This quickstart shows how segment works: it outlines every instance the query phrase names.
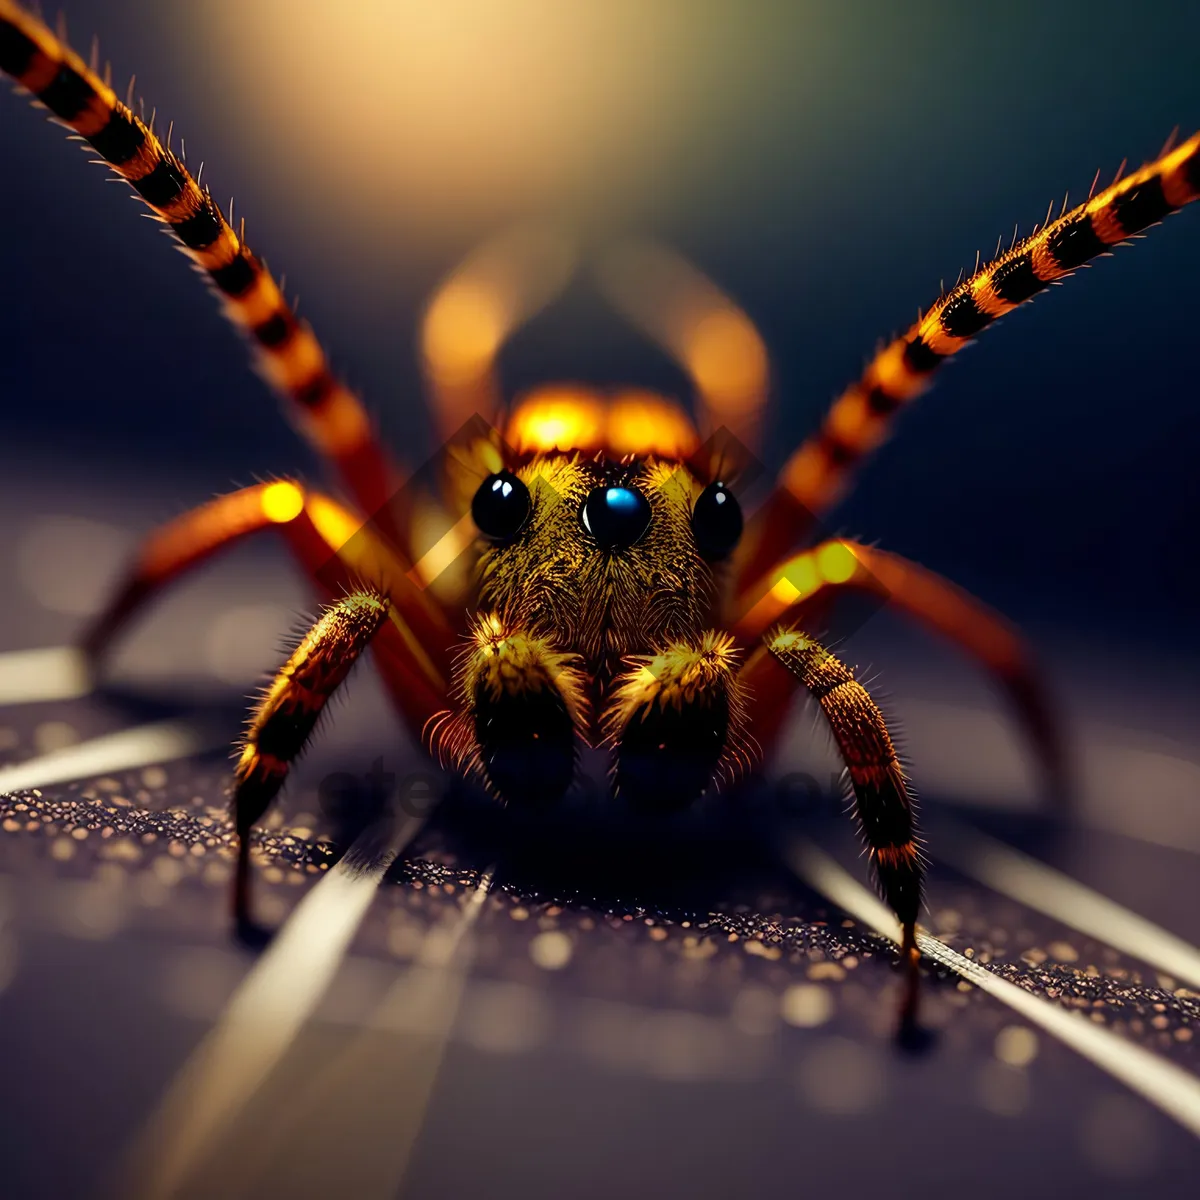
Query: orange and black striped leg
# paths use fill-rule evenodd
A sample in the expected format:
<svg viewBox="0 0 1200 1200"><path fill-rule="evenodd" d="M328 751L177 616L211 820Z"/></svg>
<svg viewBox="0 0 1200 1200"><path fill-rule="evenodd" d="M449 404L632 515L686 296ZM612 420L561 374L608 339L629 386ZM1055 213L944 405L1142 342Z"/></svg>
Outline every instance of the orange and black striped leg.
<svg viewBox="0 0 1200 1200"><path fill-rule="evenodd" d="M751 757L751 743L745 736L745 704L738 678L739 654L730 635L709 631L694 644L674 643L655 655L634 658L628 671L618 678L604 723L608 738L615 749L615 786L617 795L643 811L668 812L688 807L717 776L736 776Z"/></svg>
<svg viewBox="0 0 1200 1200"><path fill-rule="evenodd" d="M404 540L403 520L391 519L398 478L374 435L368 415L358 398L336 378L309 325L298 319L269 272L230 225L206 188L202 189L179 158L115 94L107 84L36 18L9 0L0 0L0 68L86 141L139 194L221 296L226 316L248 336L263 374L288 401L290 414L316 450L334 463L346 487L364 513L376 520L407 554L412 550Z"/></svg>
<svg viewBox="0 0 1200 1200"><path fill-rule="evenodd" d="M141 547L116 595L83 633L82 646L94 671L99 669L122 628L170 584L223 549L256 532L273 528L283 537L302 569L329 600L368 582L390 595L398 617L393 631L379 645L387 660L384 674L402 710L419 729L429 712L443 702L453 633L436 602L412 580L410 572L357 516L322 494L308 491L290 480L255 485L217 498L188 512L151 534Z"/></svg>
<svg viewBox="0 0 1200 1200"><path fill-rule="evenodd" d="M1051 798L1059 805L1069 804L1072 788L1069 759L1061 726L1028 646L1004 618L949 581L897 555L838 538L789 559L770 576L770 586L734 624L736 634L748 640L757 639L775 622L809 627L837 596L848 591L869 595L911 617L932 632L948 640L984 668L1006 693L1041 763ZM763 729L763 735L771 741L771 731Z"/></svg>
<svg viewBox="0 0 1200 1200"><path fill-rule="evenodd" d="M779 558L811 532L815 518L827 511L848 490L854 470L886 437L897 412L928 387L940 365L971 343L982 330L1076 269L1200 197L1200 138L1200 133L1043 226L938 299L903 335L891 341L874 356L862 376L838 397L817 433L805 441L784 466L777 490L754 524L753 537L740 559L740 592L754 588Z"/></svg>
<svg viewBox="0 0 1200 1200"><path fill-rule="evenodd" d="M505 804L536 806L554 802L566 792L574 775L578 733L586 727L585 679L575 656L556 652L547 640L507 623L493 612L477 617L460 664L454 692L455 708L442 713L429 727L431 747L443 765L478 778Z"/></svg>
<svg viewBox="0 0 1200 1200"><path fill-rule="evenodd" d="M914 934L922 900L923 866L917 842L913 794L881 711L852 672L826 649L799 630L787 627L773 632L747 662L741 680L755 699L756 709L785 705L798 683L820 704L848 772L861 831L884 899L894 911L902 927L902 956L907 975L901 1014L902 1031L914 1030L918 1009L919 958Z"/></svg>
<svg viewBox="0 0 1200 1200"><path fill-rule="evenodd" d="M366 648L389 620L391 602L380 593L360 592L344 597L325 611L288 658L262 696L250 716L241 754L236 768L231 806L238 842L232 913L240 935L253 937L257 932L250 913L250 837L253 826L260 820L283 785L292 764L305 747L324 708Z"/></svg>

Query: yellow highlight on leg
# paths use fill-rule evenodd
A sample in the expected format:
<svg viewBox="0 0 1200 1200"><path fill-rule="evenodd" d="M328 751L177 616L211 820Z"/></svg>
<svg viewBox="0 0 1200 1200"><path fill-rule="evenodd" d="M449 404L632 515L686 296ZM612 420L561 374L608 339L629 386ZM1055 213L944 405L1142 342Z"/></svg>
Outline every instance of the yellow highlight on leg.
<svg viewBox="0 0 1200 1200"><path fill-rule="evenodd" d="M299 515L304 506L304 494L297 485L286 481L269 484L261 493L262 512L267 519L275 523L287 523Z"/></svg>
<svg viewBox="0 0 1200 1200"><path fill-rule="evenodd" d="M855 556L848 546L841 542L832 542L816 550L816 566L823 580L831 584L839 584L848 581L856 574L859 564Z"/></svg>

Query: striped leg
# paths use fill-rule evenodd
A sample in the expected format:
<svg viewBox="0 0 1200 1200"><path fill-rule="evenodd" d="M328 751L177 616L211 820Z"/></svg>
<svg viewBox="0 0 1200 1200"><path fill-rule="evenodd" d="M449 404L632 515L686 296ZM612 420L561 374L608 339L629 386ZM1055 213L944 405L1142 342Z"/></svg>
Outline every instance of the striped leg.
<svg viewBox="0 0 1200 1200"><path fill-rule="evenodd" d="M292 764L305 747L326 704L389 617L391 606L385 595L363 591L345 597L325 611L282 666L250 715L242 752L236 768L231 808L239 841L233 895L233 916L240 932L247 935L256 931L250 916L250 833L281 789Z"/></svg>
<svg viewBox="0 0 1200 1200"><path fill-rule="evenodd" d="M301 431L320 453L333 461L346 487L364 512L387 522L398 479L378 443L360 400L336 379L309 325L297 318L268 271L228 223L207 189L201 188L184 165L77 54L61 43L41 22L9 0L0 0L0 68L45 105L58 119L86 140L138 193L220 294L227 317L248 336L263 374L287 400ZM403 532L387 527L390 537Z"/></svg>
<svg viewBox="0 0 1200 1200"><path fill-rule="evenodd" d="M442 703L454 635L438 607L359 518L320 493L308 492L289 480L249 487L214 499L167 524L146 539L112 601L83 634L82 646L94 668L100 666L122 628L169 584L225 548L256 532L273 528L283 536L302 568L330 600L369 581L391 597L397 618L379 646L385 678L402 712L418 731L431 711Z"/></svg>
<svg viewBox="0 0 1200 1200"><path fill-rule="evenodd" d="M1066 749L1047 691L1020 636L1001 616L947 580L899 556L844 540L833 540L791 558L771 575L772 585L735 624L736 633L748 641L759 637L774 623L811 625L839 593L850 591L870 595L908 615L967 654L995 679L1009 698L1045 770L1051 796L1062 802L1072 791ZM783 712L768 713L775 727L758 729L760 739L770 744L783 720Z"/></svg>
<svg viewBox="0 0 1200 1200"><path fill-rule="evenodd" d="M928 386L940 364L969 344L976 334L1056 281L1200 196L1200 138L1199 134L1047 224L944 295L903 334L878 351L862 375L835 402L818 432L804 442L784 466L778 489L759 519L754 543L742 558L741 588L753 588L789 548L802 540L815 518L830 508L848 488L854 468L885 439L895 414Z"/></svg>
<svg viewBox="0 0 1200 1200"><path fill-rule="evenodd" d="M783 707L798 684L817 700L829 724L852 785L858 822L883 896L898 918L903 929L902 950L908 975L901 1018L905 1029L914 1026L917 1011L919 954L914 936L921 903L923 867L915 833L914 797L880 710L849 669L830 653L800 631L786 628L773 632L748 661L740 677L757 708Z"/></svg>

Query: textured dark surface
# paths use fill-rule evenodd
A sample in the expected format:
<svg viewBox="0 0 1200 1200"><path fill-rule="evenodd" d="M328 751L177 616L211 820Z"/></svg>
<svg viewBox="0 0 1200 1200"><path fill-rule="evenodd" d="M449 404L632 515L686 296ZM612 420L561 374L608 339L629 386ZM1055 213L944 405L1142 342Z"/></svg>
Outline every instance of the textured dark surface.
<svg viewBox="0 0 1200 1200"><path fill-rule="evenodd" d="M731 804L672 825L632 826L579 806L547 824L499 814L456 792L389 875L312 1025L297 1069L316 1072L368 1016L429 932L492 865L497 878L479 923L473 968L403 1194L462 1195L482 1187L499 1196L792 1195L803 1184L857 1196L886 1185L896 1195L922 1195L955 1182L982 1196L1007 1194L1019 1176L1026 1195L1186 1193L1200 1157L1192 1137L1045 1034L1012 1043L1015 1014L952 976L927 977L926 1018L937 1037L924 1057L901 1055L889 1040L899 986L889 947L795 881ZM199 1036L214 1022L254 955L231 944L225 918L230 861L223 801L227 767L219 754L0 799L0 862L13 976L0 1000L0 1051L7 1066L0 1113L12 1135L7 1164L12 1196L85 1196L109 1170ZM936 867L930 881L929 929L1013 981L1195 1070L1198 997L1150 968ZM329 804L326 767L317 755L260 841L259 910L278 923L354 834L354 805ZM1077 835L1110 855L1133 854L1176 897L1194 896L1194 857L1102 833ZM1026 820L993 817L1005 834L1070 865L1070 842ZM35 711L89 733L121 722L94 698ZM860 872L844 829L818 820L811 829ZM999 1153L1010 1157L1011 1171L986 1166ZM936 860L937 812L927 813ZM70 1129L71 1155L53 1152ZM344 767L366 753L340 749Z"/></svg>

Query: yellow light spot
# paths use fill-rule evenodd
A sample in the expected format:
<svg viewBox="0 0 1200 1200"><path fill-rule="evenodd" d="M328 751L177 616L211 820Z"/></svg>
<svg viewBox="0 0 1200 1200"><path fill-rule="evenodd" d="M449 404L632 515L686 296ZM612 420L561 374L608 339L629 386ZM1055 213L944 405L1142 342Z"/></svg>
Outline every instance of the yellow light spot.
<svg viewBox="0 0 1200 1200"><path fill-rule="evenodd" d="M697 446L698 438L692 423L683 411L673 403L651 392L634 390L614 396L607 414L607 449L613 456L657 454L667 457L682 458L692 453Z"/></svg>
<svg viewBox="0 0 1200 1200"><path fill-rule="evenodd" d="M442 383L461 384L476 378L487 371L510 322L497 294L475 282L462 280L449 283L437 297L427 313L423 329L424 352L431 372Z"/></svg>
<svg viewBox="0 0 1200 1200"><path fill-rule="evenodd" d="M304 507L304 495L301 489L291 482L281 481L267 486L261 494L262 512L267 519L275 523L286 523L297 517Z"/></svg>
<svg viewBox="0 0 1200 1200"><path fill-rule="evenodd" d="M517 451L594 450L602 447L605 423L604 409L595 393L581 387L551 387L537 390L519 401L505 430L505 438Z"/></svg>
<svg viewBox="0 0 1200 1200"><path fill-rule="evenodd" d="M802 593L788 578L782 577L771 587L771 595L784 606L791 605Z"/></svg>
<svg viewBox="0 0 1200 1200"><path fill-rule="evenodd" d="M811 553L796 557L786 568L786 576L796 591L798 597L806 597L817 591L821 584L821 575Z"/></svg>
<svg viewBox="0 0 1200 1200"><path fill-rule="evenodd" d="M1038 1052L1038 1039L1035 1031L1023 1026L1013 1025L1002 1028L995 1039L994 1051L997 1059L1010 1066L1019 1068L1027 1066L1034 1060Z"/></svg>
<svg viewBox="0 0 1200 1200"><path fill-rule="evenodd" d="M530 957L537 966L545 970L560 970L568 964L573 954L573 945L569 936L559 931L545 931L534 937L529 948Z"/></svg>
<svg viewBox="0 0 1200 1200"><path fill-rule="evenodd" d="M802 1028L812 1028L826 1023L834 1013L834 1002L829 989L818 984L794 984L784 992L780 1003L781 1015L789 1025Z"/></svg>
<svg viewBox="0 0 1200 1200"><path fill-rule="evenodd" d="M858 569L858 562L852 551L842 542L832 542L819 549L816 553L816 567L824 581L833 584L843 583L852 578Z"/></svg>
<svg viewBox="0 0 1200 1200"><path fill-rule="evenodd" d="M737 416L758 406L766 384L767 364L765 349L757 333L745 316L736 309L729 308L708 312L690 331L684 355L688 368L713 409L722 415Z"/></svg>
<svg viewBox="0 0 1200 1200"><path fill-rule="evenodd" d="M476 531L471 514L467 513L438 540L414 566L408 573L408 577L419 587L426 588L438 579L475 541Z"/></svg>
<svg viewBox="0 0 1200 1200"><path fill-rule="evenodd" d="M334 550L346 547L362 527L362 521L332 501L324 499L318 495L314 495L309 501L309 514L320 536Z"/></svg>

